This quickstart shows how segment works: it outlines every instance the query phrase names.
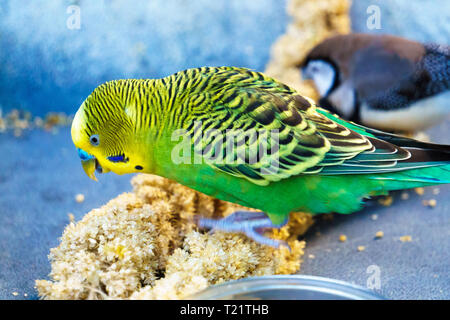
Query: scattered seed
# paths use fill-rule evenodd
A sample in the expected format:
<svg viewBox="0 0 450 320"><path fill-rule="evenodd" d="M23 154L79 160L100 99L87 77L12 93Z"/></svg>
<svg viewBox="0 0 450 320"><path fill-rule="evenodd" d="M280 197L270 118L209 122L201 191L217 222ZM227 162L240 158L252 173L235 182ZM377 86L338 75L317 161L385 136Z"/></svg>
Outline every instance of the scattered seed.
<svg viewBox="0 0 450 320"><path fill-rule="evenodd" d="M378 215L376 214L372 214L371 217L371 219L375 221L376 220L378 219Z"/></svg>
<svg viewBox="0 0 450 320"><path fill-rule="evenodd" d="M376 239L380 239L384 237L384 232L382 231L378 231L377 233L376 231L375 237Z"/></svg>
<svg viewBox="0 0 450 320"><path fill-rule="evenodd" d="M406 200L409 199L409 193L405 192L402 192L401 197L402 200Z"/></svg>
<svg viewBox="0 0 450 320"><path fill-rule="evenodd" d="M416 188L414 189L417 194L419 195L423 195L425 193L425 189L422 187L418 187L420 188Z"/></svg>
<svg viewBox="0 0 450 320"><path fill-rule="evenodd" d="M365 250L365 246L358 246L357 249L359 252L364 251Z"/></svg>
<svg viewBox="0 0 450 320"><path fill-rule="evenodd" d="M410 242L412 241L412 237L409 235L404 235L406 236L402 236L399 238L401 242Z"/></svg>
<svg viewBox="0 0 450 320"><path fill-rule="evenodd" d="M309 254L308 257L310 259L314 259L315 257L315 255L311 254Z"/></svg>
<svg viewBox="0 0 450 320"><path fill-rule="evenodd" d="M347 240L347 236L343 234L342 233L339 237L339 241L342 242L348 241Z"/></svg>
<svg viewBox="0 0 450 320"><path fill-rule="evenodd" d="M14 296L18 296L20 294L17 292L12 292L13 297Z"/></svg>
<svg viewBox="0 0 450 320"><path fill-rule="evenodd" d="M80 203L84 202L85 198L85 196L84 195L80 193L81 194L77 194L75 197L76 202Z"/></svg>
<svg viewBox="0 0 450 320"><path fill-rule="evenodd" d="M381 205L386 206L391 206L393 202L393 197L391 196L385 196L385 197L378 199L378 203Z"/></svg>
<svg viewBox="0 0 450 320"><path fill-rule="evenodd" d="M434 195L438 195L440 193L440 189L438 188L434 188L432 192Z"/></svg>
<svg viewBox="0 0 450 320"><path fill-rule="evenodd" d="M431 199L429 200L423 200L422 203L425 207L426 206L433 208L435 207L437 203L435 199Z"/></svg>

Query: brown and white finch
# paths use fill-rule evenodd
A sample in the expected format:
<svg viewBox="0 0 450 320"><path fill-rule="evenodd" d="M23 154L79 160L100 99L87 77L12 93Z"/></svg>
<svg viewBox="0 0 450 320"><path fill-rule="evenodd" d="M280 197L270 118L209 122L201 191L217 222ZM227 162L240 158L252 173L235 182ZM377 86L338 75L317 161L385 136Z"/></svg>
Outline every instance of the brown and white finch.
<svg viewBox="0 0 450 320"><path fill-rule="evenodd" d="M305 79L312 79L321 97L319 104L347 119L375 128L391 131L415 131L427 128L446 118L450 111L450 47L446 45L425 44L390 35L350 34L331 37L313 48L301 64L302 74Z"/></svg>

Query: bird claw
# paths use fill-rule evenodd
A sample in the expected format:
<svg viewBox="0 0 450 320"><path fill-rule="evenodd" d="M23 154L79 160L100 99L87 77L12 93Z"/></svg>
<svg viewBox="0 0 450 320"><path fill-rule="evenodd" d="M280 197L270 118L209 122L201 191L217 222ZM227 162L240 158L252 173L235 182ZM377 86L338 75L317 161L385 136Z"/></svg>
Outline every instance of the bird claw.
<svg viewBox="0 0 450 320"><path fill-rule="evenodd" d="M241 211L237 211L221 219L213 219L196 217L196 224L201 228L207 228L213 231L220 230L220 231L236 233L243 233L256 242L261 244L270 246L278 249L281 245L286 246L291 252L290 248L286 241L272 239L264 236L264 230L272 228L280 228L285 225L287 221L280 225L274 225L268 216L262 212Z"/></svg>

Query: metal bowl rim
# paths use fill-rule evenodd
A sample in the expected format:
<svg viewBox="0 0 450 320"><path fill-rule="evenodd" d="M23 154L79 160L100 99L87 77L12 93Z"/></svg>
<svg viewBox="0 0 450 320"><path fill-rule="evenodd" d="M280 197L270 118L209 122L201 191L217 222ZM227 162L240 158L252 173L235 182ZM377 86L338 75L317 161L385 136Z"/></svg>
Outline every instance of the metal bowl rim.
<svg viewBox="0 0 450 320"><path fill-rule="evenodd" d="M360 300L384 300L385 298L375 292L369 290L360 286L343 281L329 278L309 275L272 275L270 276L263 276L251 277L230 281L220 284L211 286L202 291L187 298L196 300L209 299L222 299L237 294L249 293L267 290L269 289L306 290L313 292L321 292L335 295L337 297Z"/></svg>

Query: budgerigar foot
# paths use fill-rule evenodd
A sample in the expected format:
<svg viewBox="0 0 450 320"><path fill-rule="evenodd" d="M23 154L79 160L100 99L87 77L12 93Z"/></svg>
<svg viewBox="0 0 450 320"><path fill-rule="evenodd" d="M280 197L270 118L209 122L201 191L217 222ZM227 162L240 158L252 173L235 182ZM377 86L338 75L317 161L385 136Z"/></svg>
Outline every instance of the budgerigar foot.
<svg viewBox="0 0 450 320"><path fill-rule="evenodd" d="M241 211L237 211L226 217L221 219L213 219L197 217L197 225L201 228L208 228L213 230L218 230L227 232L238 233L240 232L246 234L248 237L261 244L279 248L282 244L290 249L289 245L284 241L272 239L264 236L263 232L270 228L280 228L286 224L288 220L279 225L274 225L266 214L262 212Z"/></svg>

